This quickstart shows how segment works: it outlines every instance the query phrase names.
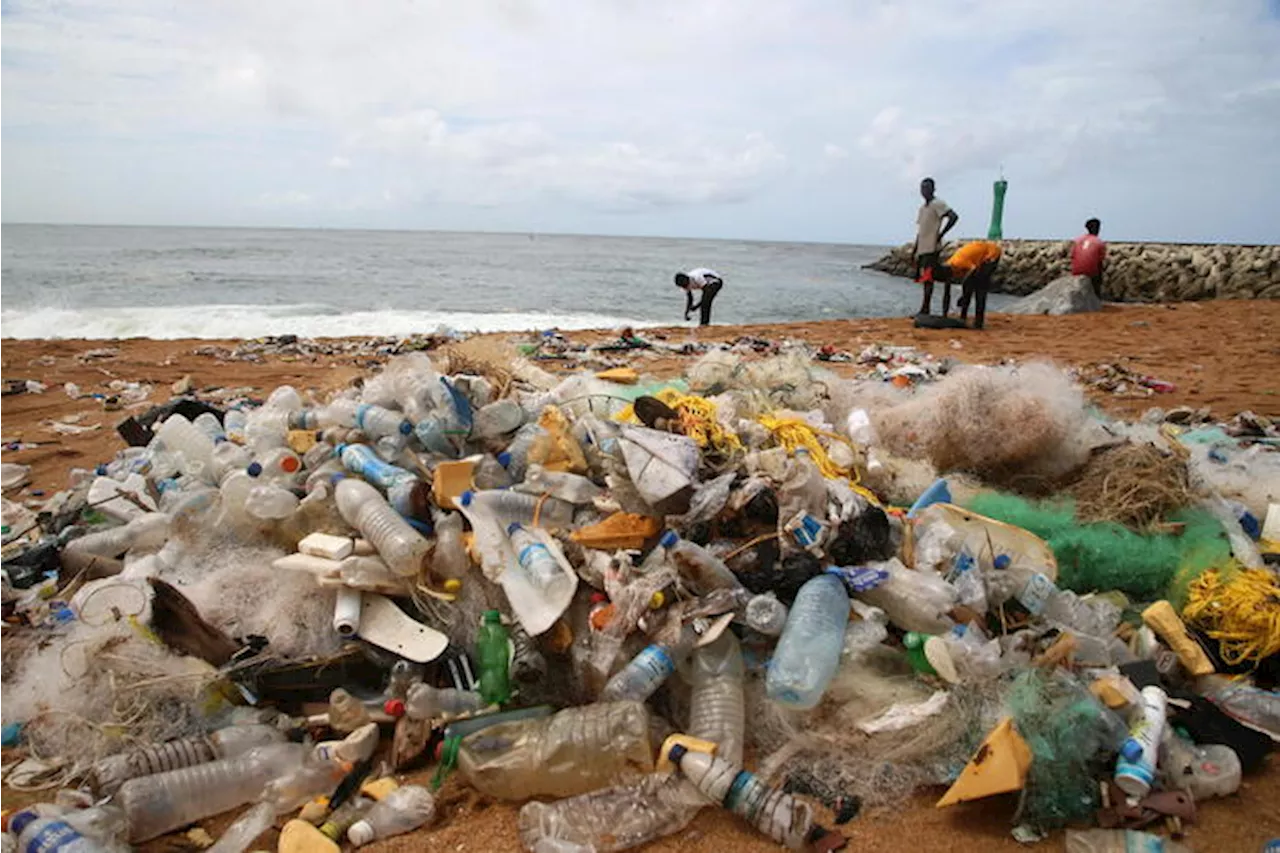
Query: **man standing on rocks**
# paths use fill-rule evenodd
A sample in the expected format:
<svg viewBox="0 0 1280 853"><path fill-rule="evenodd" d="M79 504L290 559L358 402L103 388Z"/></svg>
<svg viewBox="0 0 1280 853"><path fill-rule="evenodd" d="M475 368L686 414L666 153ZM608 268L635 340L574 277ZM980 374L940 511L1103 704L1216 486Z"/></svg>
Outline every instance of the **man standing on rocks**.
<svg viewBox="0 0 1280 853"><path fill-rule="evenodd" d="M1106 254L1106 243L1100 239L1100 219L1091 218L1085 222L1086 233L1074 239L1071 254L1071 275L1081 275L1089 277L1095 294L1101 301L1102 297L1102 285Z"/></svg>
<svg viewBox="0 0 1280 853"><path fill-rule="evenodd" d="M930 176L921 181L920 191L924 201L917 214L917 234L913 253L916 264L916 279L924 288L920 314L930 314L934 283L934 269L938 266L940 249L945 235L955 226L959 216L942 199L935 197L935 182Z"/></svg>

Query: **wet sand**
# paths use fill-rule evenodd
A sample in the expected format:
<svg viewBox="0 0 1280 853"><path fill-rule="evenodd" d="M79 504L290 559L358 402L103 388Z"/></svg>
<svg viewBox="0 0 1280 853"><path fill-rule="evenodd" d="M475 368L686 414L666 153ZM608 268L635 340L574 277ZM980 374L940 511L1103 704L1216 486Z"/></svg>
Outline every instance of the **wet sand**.
<svg viewBox="0 0 1280 853"><path fill-rule="evenodd" d="M1224 419L1242 410L1280 417L1280 301L1220 301L1159 306L1109 306L1099 314L1064 317L990 316L986 330L915 330L906 319L842 320L795 324L642 330L642 335L671 342L732 340L744 335L771 340L790 338L854 354L873 343L913 346L937 356L977 363L1048 358L1067 368L1112 363L1174 384L1173 393L1125 396L1092 390L1089 395L1108 412L1135 416L1149 407L1205 406ZM260 362L228 361L192 351L215 344L234 348L236 341L27 341L5 340L0 347L0 379L43 381L48 390L5 397L0 405L0 430L6 443L19 440L41 444L37 449L4 452L2 460L33 466L28 497L65 488L70 468L91 468L125 446L113 427L127 416L147 407L108 412L96 399L69 399L61 386L74 381L84 393L107 393L111 379L152 383L151 403L168 400L172 384L188 376L196 390L249 386L260 397L282 383L321 393L347 385L381 359L343 354L303 358L269 356ZM993 851L1021 849L1008 833L1015 804L1009 797L937 811L931 806L939 791L915 796L901 808L861 816L841 829L857 851ZM1267 841L1280 836L1280 777L1273 758L1267 770L1247 780L1236 796L1202 804L1197 824L1189 828L1189 844L1201 851L1259 851ZM458 792L446 798L442 818L434 829L372 845L369 850L516 851L516 806L480 803ZM728 814L707 808L684 833L644 848L653 851L762 851L779 849ZM642 370L665 376L681 372L694 358L639 353L620 356ZM98 429L80 435L59 437L43 424L70 416ZM614 332L565 333L570 340L591 342L614 337ZM5 808L32 801L32 797L5 790ZM84 353L105 348L117 349L112 356L83 360ZM545 370L576 370L578 365L538 362ZM1063 849L1060 833L1035 848ZM207 823L214 835L230 821L224 818ZM532 337L506 334L489 337L520 342ZM269 832L256 846L274 848L275 838ZM857 366L832 364L837 373L851 374ZM164 841L148 848L176 849Z"/></svg>

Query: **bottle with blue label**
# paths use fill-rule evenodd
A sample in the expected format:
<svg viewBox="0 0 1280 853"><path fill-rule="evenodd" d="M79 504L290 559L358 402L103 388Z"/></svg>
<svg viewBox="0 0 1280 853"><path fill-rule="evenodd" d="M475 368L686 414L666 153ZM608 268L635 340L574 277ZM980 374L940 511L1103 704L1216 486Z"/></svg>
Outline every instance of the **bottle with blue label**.
<svg viewBox="0 0 1280 853"><path fill-rule="evenodd" d="M600 702L621 701L625 700L644 701L657 691L676 669L677 663L689 653L695 638L691 630L686 628L674 644L654 643L648 646L608 680L600 695Z"/></svg>
<svg viewBox="0 0 1280 853"><path fill-rule="evenodd" d="M124 830L124 815L118 808L107 806L81 810L67 810L48 804L41 804L16 814L10 819L9 830L17 839L17 850L21 853L115 853L129 850L129 846L117 840Z"/></svg>
<svg viewBox="0 0 1280 853"><path fill-rule="evenodd" d="M520 565L530 582L540 590L544 590L560 580L565 575L560 565L545 544L517 523L512 523L508 529L508 534Z"/></svg>

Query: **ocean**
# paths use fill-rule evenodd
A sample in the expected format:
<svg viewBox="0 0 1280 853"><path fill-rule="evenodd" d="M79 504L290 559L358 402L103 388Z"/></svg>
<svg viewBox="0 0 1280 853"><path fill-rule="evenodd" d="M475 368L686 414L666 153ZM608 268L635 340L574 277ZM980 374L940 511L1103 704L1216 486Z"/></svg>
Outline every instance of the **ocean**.
<svg viewBox="0 0 1280 853"><path fill-rule="evenodd" d="M714 305L713 323L764 323L912 314L918 306L918 288L907 280L860 268L886 251L880 246L561 235L217 228L3 225L0 336L15 338L216 338L295 334L302 336L403 335L441 330L502 331L672 325L682 322L684 296L671 281L676 271L702 265L717 270L727 283Z"/></svg>

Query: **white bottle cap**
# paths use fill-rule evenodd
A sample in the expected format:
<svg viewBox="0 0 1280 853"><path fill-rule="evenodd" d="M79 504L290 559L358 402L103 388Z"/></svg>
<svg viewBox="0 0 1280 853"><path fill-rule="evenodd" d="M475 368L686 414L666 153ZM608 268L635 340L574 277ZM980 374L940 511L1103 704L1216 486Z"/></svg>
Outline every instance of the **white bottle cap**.
<svg viewBox="0 0 1280 853"><path fill-rule="evenodd" d="M357 847L363 846L375 840L375 832L372 826L365 820L360 820L353 824L348 830L347 836L349 841Z"/></svg>

